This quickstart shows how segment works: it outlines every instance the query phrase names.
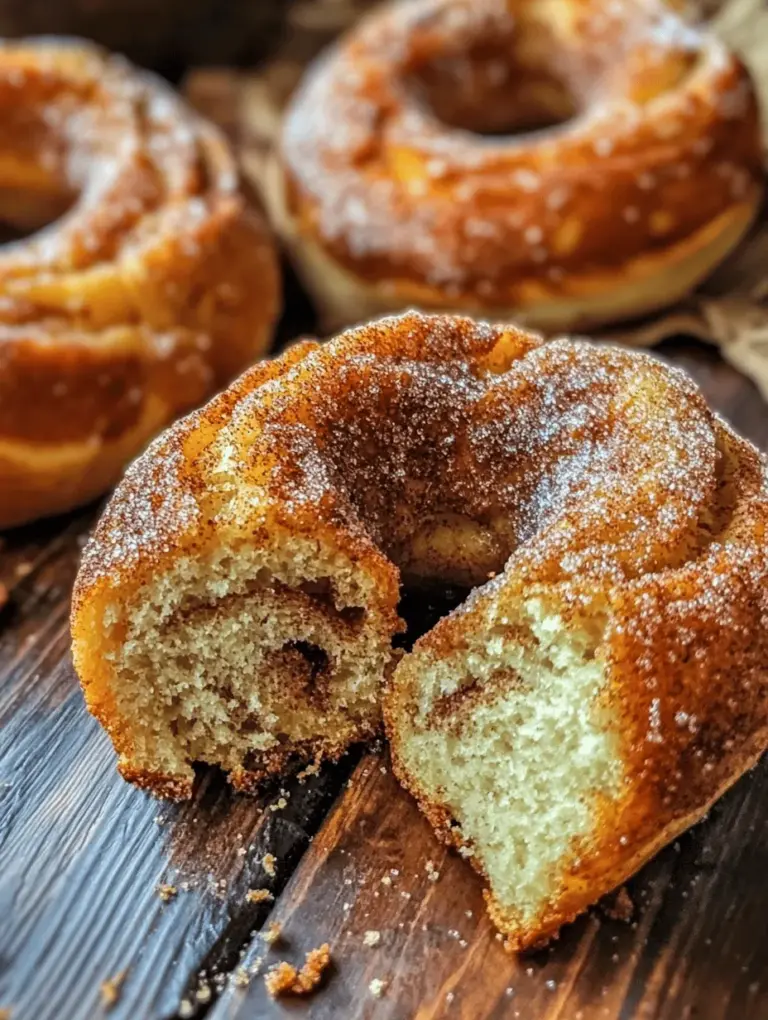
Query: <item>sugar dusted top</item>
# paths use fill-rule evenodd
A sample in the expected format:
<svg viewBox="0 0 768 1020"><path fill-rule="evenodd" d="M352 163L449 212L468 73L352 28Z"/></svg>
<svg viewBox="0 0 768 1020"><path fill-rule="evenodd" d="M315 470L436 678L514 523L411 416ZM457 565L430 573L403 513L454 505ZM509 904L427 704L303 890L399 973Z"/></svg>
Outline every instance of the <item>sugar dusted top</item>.
<svg viewBox="0 0 768 1020"><path fill-rule="evenodd" d="M286 119L282 143L287 199L301 234L317 239L339 262L364 278L394 285L403 280L440 291L446 304L462 298L486 306L568 289L568 275L599 273L684 241L727 210L753 198L763 174L755 98L745 70L719 42L656 0L571 0L557 5L511 0L422 0L390 4L376 11L317 62L295 96Z"/></svg>

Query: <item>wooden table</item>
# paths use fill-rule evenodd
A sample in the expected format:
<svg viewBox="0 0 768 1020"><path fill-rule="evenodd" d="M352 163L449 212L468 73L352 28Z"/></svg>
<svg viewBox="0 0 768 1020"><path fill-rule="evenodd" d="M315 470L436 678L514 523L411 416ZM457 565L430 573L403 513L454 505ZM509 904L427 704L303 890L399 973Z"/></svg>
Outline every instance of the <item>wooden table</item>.
<svg viewBox="0 0 768 1020"><path fill-rule="evenodd" d="M0 578L11 596L0 618L0 1007L10 1008L13 1020L90 1020L105 1015L101 983L112 978L120 986L108 1016L122 1020L200 1016L215 1020L305 1015L319 1020L439 1018L549 1020L765 1020L768 1012L768 772L765 763L736 785L704 822L659 855L628 886L636 910L631 923L611 919L601 907L568 928L550 949L518 959L505 954L484 913L480 882L464 861L439 846L407 795L395 784L384 749L359 751L303 783L295 778L257 798L233 796L218 774L204 773L191 803L176 805L154 801L117 777L110 742L86 710L69 659L68 597L82 543L97 511L92 509L4 536L0 550ZM768 446L768 415L755 389L712 350L681 341L664 348L667 357L691 371L717 409L762 447ZM322 989L305 1001L270 1000L260 972L281 958L300 963L306 950L330 942L334 964ZM301 306L292 300L293 319L284 325L283 338L303 329ZM282 926L282 940L270 947L261 935L274 920ZM249 903L247 889L270 888L275 902ZM262 860L267 852L277 858L274 877ZM167 901L156 891L163 883L177 890ZM385 983L380 998L370 988L376 978ZM425 608L411 600L423 627Z"/></svg>

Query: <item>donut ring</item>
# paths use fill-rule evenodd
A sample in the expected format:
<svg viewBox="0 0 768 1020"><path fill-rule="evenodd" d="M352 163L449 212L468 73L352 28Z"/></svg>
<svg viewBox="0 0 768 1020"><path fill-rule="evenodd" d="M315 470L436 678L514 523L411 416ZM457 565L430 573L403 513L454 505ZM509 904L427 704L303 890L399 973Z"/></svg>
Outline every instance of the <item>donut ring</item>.
<svg viewBox="0 0 768 1020"><path fill-rule="evenodd" d="M230 150L215 128L200 119L161 81L83 42L31 41L0 46L0 119L5 140L0 151L0 220L33 235L0 247L0 528L58 512L91 499L115 483L123 467L163 425L196 404L266 350L278 310L279 288L276 253L261 218L245 207Z"/></svg>
<svg viewBox="0 0 768 1020"><path fill-rule="evenodd" d="M382 700L396 771L445 840L459 846L491 883L493 917L516 949L537 942L626 878L657 849L701 816L768 744L768 493L764 460L711 411L690 379L643 353L565 340L546 342L520 330L460 318L407 314L351 330L324 345L304 344L249 370L223 394L170 428L126 473L85 551L73 598L73 655L89 707L111 733L124 777L164 795L190 796L194 761L220 765L243 790L298 757L334 757L378 727ZM392 648L401 578L477 585L467 601L403 655Z"/></svg>
<svg viewBox="0 0 768 1020"><path fill-rule="evenodd" d="M268 191L274 216L330 328L410 305L483 313L552 330L590 327L660 308L684 295L730 251L747 229L760 202L763 174L757 103L744 66L712 34L687 24L661 0L572 0L555 4L525 0L405 0L375 11L315 64L291 101ZM528 130L520 136L480 137L512 128Z"/></svg>

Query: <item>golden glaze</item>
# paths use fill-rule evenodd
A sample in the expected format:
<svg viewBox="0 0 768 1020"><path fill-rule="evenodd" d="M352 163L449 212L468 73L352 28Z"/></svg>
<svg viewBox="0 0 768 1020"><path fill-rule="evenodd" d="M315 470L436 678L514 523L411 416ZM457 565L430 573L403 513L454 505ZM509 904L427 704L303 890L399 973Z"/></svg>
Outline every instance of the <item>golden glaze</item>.
<svg viewBox="0 0 768 1020"><path fill-rule="evenodd" d="M309 71L292 102L284 125L276 214L320 302L334 320L358 316L361 307L395 310L411 303L437 308L480 309L489 314L525 316L536 325L573 329L661 306L692 286L734 245L749 223L762 189L762 157L755 95L745 69L713 36L687 24L661 0L545 0L421 0L386 5L350 32ZM554 113L567 122L515 137L482 137L473 132L536 127Z"/></svg>
<svg viewBox="0 0 768 1020"><path fill-rule="evenodd" d="M278 308L278 271L274 249L261 219L247 208L239 192L233 157L215 128L198 118L164 83L83 42L32 40L0 45L0 122L4 131L0 157L0 219L33 235L0 248L0 528L84 502L113 484L127 461L167 422L200 401L267 349Z"/></svg>

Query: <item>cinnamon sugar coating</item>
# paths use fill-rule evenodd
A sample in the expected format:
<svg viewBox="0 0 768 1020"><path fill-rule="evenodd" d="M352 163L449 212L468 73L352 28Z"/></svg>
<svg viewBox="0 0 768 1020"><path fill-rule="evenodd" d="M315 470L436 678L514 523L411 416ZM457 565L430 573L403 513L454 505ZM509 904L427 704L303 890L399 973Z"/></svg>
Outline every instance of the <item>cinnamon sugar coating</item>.
<svg viewBox="0 0 768 1020"><path fill-rule="evenodd" d="M426 308L475 309L554 329L584 327L662 306L692 287L743 235L758 204L762 183L762 156L755 94L745 68L707 31L691 25L661 0L568 0L540 5L516 0L402 0L376 10L315 63L294 97L285 120L280 157L282 181L274 186L275 215L331 324L417 303Z"/></svg>
<svg viewBox="0 0 768 1020"><path fill-rule="evenodd" d="M376 703L345 728L353 690L370 680L375 699L392 673L384 708L397 776L415 795L442 839L471 851L473 835L460 825L462 805L437 795L408 755L413 734L463 741L472 725L504 697L534 698L543 660L525 674L525 656L543 655L547 635L571 636L584 660L585 703L594 714L580 749L605 746L612 786L582 798L587 821L559 856L547 900L525 921L495 889L492 870L479 852L467 854L491 883L491 914L516 948L539 941L629 876L649 855L697 818L760 755L768 740L768 628L765 464L757 451L710 411L692 381L646 354L564 339L547 342L522 330L454 317L409 313L350 330L322 346L306 343L249 370L224 393L171 428L127 471L85 551L72 602L73 655L89 707L110 731L125 776L166 796L189 795L193 759L220 763L242 789L293 755L332 756L377 726ZM277 670L271 713L303 711L300 729L260 730L258 711L245 720L261 736L251 755L244 733L232 731L233 753L199 728L183 743L187 658L215 636L210 621L227 625L238 599L253 620L288 620L265 667L244 680L244 694L270 698L265 669ZM404 654L393 650L400 583L449 582L475 586L468 600ZM190 629L171 679L138 670L142 655L166 639L181 619ZM136 629L162 586L163 617L156 629ZM536 769L544 773L565 754L559 744L535 752ZM223 683L216 657L207 672L189 673L210 693ZM240 588L223 593L225 580L250 561L256 565ZM537 631L528 619L539 604L549 613ZM158 730L161 706L171 706L167 732ZM341 682L346 684L343 709L332 708ZM227 575L215 572L225 552ZM167 699L162 685L179 679ZM560 697L570 690L567 669ZM340 659L334 641L350 651Z"/></svg>
<svg viewBox="0 0 768 1020"><path fill-rule="evenodd" d="M124 466L162 426L197 403L267 349L278 308L278 271L274 249L261 217L248 209L239 189L233 156L216 129L196 116L164 82L85 42L36 39L0 44L0 117L4 140L0 184L0 219L23 236L0 249L0 528L87 501L113 484Z"/></svg>

